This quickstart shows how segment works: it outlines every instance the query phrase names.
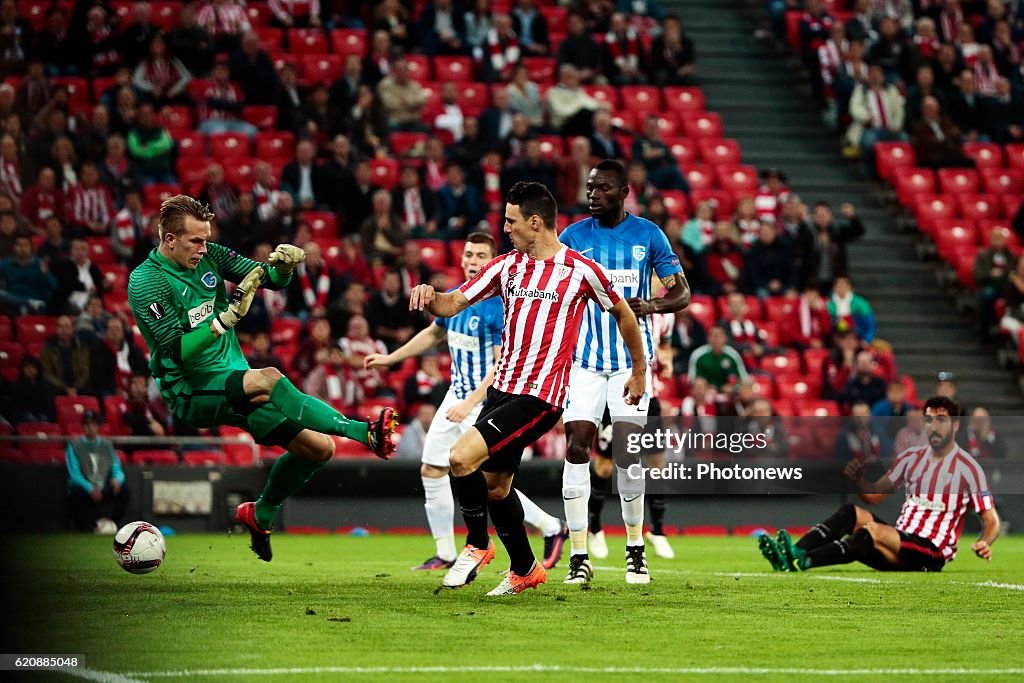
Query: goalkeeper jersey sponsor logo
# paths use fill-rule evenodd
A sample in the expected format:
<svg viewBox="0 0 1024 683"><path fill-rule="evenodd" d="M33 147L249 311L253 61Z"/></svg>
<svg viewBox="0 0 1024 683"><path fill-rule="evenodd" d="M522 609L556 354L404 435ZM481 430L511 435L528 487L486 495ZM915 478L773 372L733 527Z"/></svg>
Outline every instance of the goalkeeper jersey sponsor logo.
<svg viewBox="0 0 1024 683"><path fill-rule="evenodd" d="M191 329L196 327L213 314L214 308L215 300L211 299L188 311L188 318Z"/></svg>

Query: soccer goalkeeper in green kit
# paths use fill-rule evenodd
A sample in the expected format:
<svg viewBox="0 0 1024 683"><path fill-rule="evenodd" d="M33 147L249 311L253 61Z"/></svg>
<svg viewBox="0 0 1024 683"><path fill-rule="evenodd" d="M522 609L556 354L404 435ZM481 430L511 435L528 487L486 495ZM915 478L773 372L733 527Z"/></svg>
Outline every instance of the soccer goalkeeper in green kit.
<svg viewBox="0 0 1024 683"><path fill-rule="evenodd" d="M248 311L258 287L279 290L288 285L293 269L306 258L304 250L288 244L277 245L266 264L249 259L209 240L213 215L208 208L189 196L177 195L164 201L160 210L159 233L160 243L132 273L128 285L129 302L137 324L152 354L149 364L161 393L176 417L201 429L229 424L248 430L259 444L280 446L288 450L274 464L259 500L240 504L235 517L251 531L252 549L261 560L271 561L270 528L284 500L303 486L334 454L334 440L328 435L338 435L359 441L381 458L387 459L395 452L394 432L398 420L394 410L386 407L374 421L350 420L319 400L301 393L277 368L250 369L242 353L233 328ZM227 294L225 280L238 283L230 298Z"/></svg>

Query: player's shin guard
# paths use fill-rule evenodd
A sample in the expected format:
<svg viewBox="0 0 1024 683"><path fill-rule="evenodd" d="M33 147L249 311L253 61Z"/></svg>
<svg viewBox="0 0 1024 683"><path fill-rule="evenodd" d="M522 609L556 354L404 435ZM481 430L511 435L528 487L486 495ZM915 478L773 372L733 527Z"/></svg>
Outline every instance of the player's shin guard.
<svg viewBox="0 0 1024 683"><path fill-rule="evenodd" d="M856 507L852 504L844 504L833 515L824 521L815 525L797 541L796 546L802 550L809 551L842 538L848 534L852 533L856 523Z"/></svg>
<svg viewBox="0 0 1024 683"><path fill-rule="evenodd" d="M513 491L518 497L524 513L524 519L525 523L539 530L545 536L550 536L558 534L562 531L562 525L561 520L547 513L518 489Z"/></svg>
<svg viewBox="0 0 1024 683"><path fill-rule="evenodd" d="M645 494L646 497L651 526L651 533L660 536L664 536L664 518L666 513L667 501L667 497L663 494Z"/></svg>
<svg viewBox="0 0 1024 683"><path fill-rule="evenodd" d="M286 451L273 464L263 491L255 506L255 520L262 529L270 529L284 500L300 489L328 461L311 461L300 458Z"/></svg>
<svg viewBox="0 0 1024 683"><path fill-rule="evenodd" d="M565 460L563 468L563 487L562 492L565 509L567 525L570 533L571 554L587 554L587 546L588 502L591 494L590 487L589 463L576 464Z"/></svg>
<svg viewBox="0 0 1024 683"><path fill-rule="evenodd" d="M327 404L298 390L287 378L281 378L276 383L270 394L270 402L290 419L311 430L326 434L338 435L364 443L368 443L368 426L366 422L349 419Z"/></svg>
<svg viewBox="0 0 1024 683"><path fill-rule="evenodd" d="M588 520L589 532L594 534L599 533L602 529L602 525L601 518L604 504L606 499L611 493L611 477L600 477L595 468L591 467L590 473L591 491L588 503Z"/></svg>
<svg viewBox="0 0 1024 683"><path fill-rule="evenodd" d="M468 475L460 477L453 476L452 480L459 498L459 502L467 529L467 544L482 549L487 548L489 543L487 507L487 485L483 472L477 470Z"/></svg>
<svg viewBox="0 0 1024 683"><path fill-rule="evenodd" d="M536 561L529 543L524 524L524 512L519 496L513 491L503 499L489 502L488 507L496 532L510 557L510 570L520 576L527 576L532 570Z"/></svg>
<svg viewBox="0 0 1024 683"><path fill-rule="evenodd" d="M627 546L638 546L644 544L642 530L644 518L644 499L645 481L643 476L635 478L628 476L628 469L616 466L617 482L620 497L623 521L626 527L627 537Z"/></svg>
<svg viewBox="0 0 1024 683"><path fill-rule="evenodd" d="M431 534L435 541L437 557L450 562L456 558L457 554L454 539L454 502L449 475L438 478L421 477L425 496L425 502L424 506Z"/></svg>
<svg viewBox="0 0 1024 683"><path fill-rule="evenodd" d="M845 539L832 541L809 552L801 565L801 569L851 563L865 558L874 546L873 539L867 529L861 528Z"/></svg>

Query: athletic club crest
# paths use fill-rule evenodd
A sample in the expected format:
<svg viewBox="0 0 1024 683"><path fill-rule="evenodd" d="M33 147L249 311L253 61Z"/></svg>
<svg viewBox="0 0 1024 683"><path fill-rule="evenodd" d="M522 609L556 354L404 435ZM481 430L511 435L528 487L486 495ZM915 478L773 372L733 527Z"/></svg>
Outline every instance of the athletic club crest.
<svg viewBox="0 0 1024 683"><path fill-rule="evenodd" d="M571 269L569 266L561 265L556 265L554 269L554 277L558 280L563 280L571 275Z"/></svg>
<svg viewBox="0 0 1024 683"><path fill-rule="evenodd" d="M207 271L201 278L201 281L204 286L212 290L217 284L217 279L215 275L211 272Z"/></svg>
<svg viewBox="0 0 1024 683"><path fill-rule="evenodd" d="M632 249L632 253L633 259L637 261L641 261L645 258L646 254L646 247L642 245L634 245Z"/></svg>

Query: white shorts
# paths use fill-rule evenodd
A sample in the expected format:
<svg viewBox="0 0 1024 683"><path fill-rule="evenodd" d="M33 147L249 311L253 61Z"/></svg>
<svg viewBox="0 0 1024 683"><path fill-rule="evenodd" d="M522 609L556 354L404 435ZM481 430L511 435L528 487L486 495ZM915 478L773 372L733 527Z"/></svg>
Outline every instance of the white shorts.
<svg viewBox="0 0 1024 683"><path fill-rule="evenodd" d="M446 416L448 410L461 401L455 396L454 389L450 388L435 415L425 438L421 462L428 465L445 468L449 467L450 450L457 439L471 427L475 424L483 407L483 403L478 404L467 416L462 422L456 423L449 421Z"/></svg>
<svg viewBox="0 0 1024 683"><path fill-rule="evenodd" d="M563 422L568 423L574 421L589 421L599 426L607 406L613 421L634 419L643 420L648 414L650 399L651 374L648 366L646 390L638 405L628 405L622 395L625 385L633 370L627 369L612 373L600 373L574 365L570 373L568 396L568 404L563 414Z"/></svg>

